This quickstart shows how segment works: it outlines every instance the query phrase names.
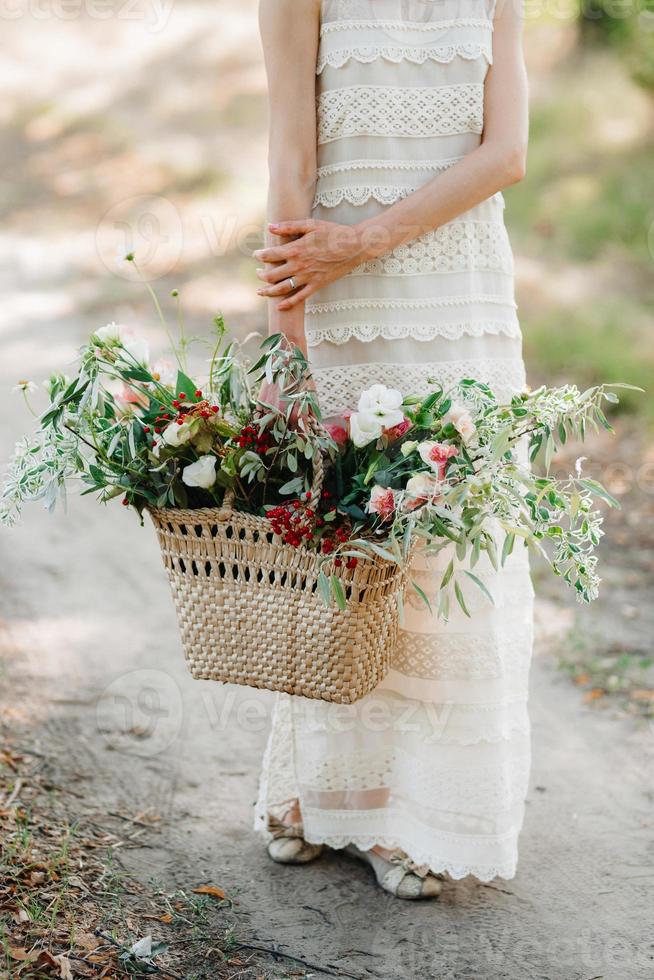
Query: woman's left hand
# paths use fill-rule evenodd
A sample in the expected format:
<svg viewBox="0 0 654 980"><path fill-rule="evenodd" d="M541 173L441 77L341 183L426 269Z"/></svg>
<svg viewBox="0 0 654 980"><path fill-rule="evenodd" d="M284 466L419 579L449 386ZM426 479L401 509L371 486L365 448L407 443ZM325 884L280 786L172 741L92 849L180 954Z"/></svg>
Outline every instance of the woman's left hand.
<svg viewBox="0 0 654 980"><path fill-rule="evenodd" d="M268 226L271 234L282 237L298 236L291 242L258 250L252 254L255 258L264 262L266 266L257 270L257 275L266 285L257 290L259 295L274 299L282 296L277 308L282 311L290 309L330 283L346 275L365 259L360 236L356 226L341 225L333 222L311 219L275 223Z"/></svg>

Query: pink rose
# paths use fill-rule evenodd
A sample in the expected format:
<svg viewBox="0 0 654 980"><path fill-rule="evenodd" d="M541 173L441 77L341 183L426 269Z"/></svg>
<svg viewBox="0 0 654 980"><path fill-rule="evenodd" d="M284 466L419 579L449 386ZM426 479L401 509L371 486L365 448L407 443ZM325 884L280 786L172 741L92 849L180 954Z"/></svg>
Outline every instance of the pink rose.
<svg viewBox="0 0 654 980"><path fill-rule="evenodd" d="M380 516L382 520L389 520L392 516L395 510L395 496L392 488L385 488L377 485L372 489L367 508L368 512Z"/></svg>
<svg viewBox="0 0 654 980"><path fill-rule="evenodd" d="M394 441L402 436L410 429L412 424L410 420L405 417L401 422L394 426L385 430L384 433L389 442Z"/></svg>
<svg viewBox="0 0 654 980"><path fill-rule="evenodd" d="M431 466L441 481L444 478L447 465L449 459L458 454L458 449L454 445L430 441L422 442L418 447L418 451L420 456L424 462Z"/></svg>
<svg viewBox="0 0 654 980"><path fill-rule="evenodd" d="M146 408L149 403L148 397L143 393L135 390L123 383L120 390L115 396L116 407L123 414L127 414L136 407Z"/></svg>
<svg viewBox="0 0 654 980"><path fill-rule="evenodd" d="M342 424L335 422L324 422L323 427L335 443L339 446L343 446L347 443L348 435L347 428Z"/></svg>

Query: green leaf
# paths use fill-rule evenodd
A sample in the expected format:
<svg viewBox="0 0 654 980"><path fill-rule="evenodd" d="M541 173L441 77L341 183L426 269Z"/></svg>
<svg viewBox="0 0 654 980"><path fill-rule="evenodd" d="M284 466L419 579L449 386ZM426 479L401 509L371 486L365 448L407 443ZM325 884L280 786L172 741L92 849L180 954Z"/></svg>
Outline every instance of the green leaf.
<svg viewBox="0 0 654 980"><path fill-rule="evenodd" d="M280 494L286 495L301 491L303 485L303 481L302 477L295 477L295 478L282 485L279 489Z"/></svg>
<svg viewBox="0 0 654 980"><path fill-rule="evenodd" d="M455 591L455 595L459 605L466 616L470 619L470 613L467 608L460 585L457 580L454 585Z"/></svg>
<svg viewBox="0 0 654 980"><path fill-rule="evenodd" d="M501 565L504 566L507 559L511 554L513 550L515 542L515 533L511 532L508 532L505 537L503 544L501 559Z"/></svg>
<svg viewBox="0 0 654 980"><path fill-rule="evenodd" d="M492 565L495 570L498 570L498 563L496 543L492 535L486 532L485 537L485 543L487 552Z"/></svg>
<svg viewBox="0 0 654 980"><path fill-rule="evenodd" d="M500 458L505 454L509 447L511 438L511 431L510 427L506 427L498 432L492 441L490 447L492 457L495 461Z"/></svg>
<svg viewBox="0 0 654 980"><path fill-rule="evenodd" d="M179 370L177 375L176 384L176 394L183 392L186 396L186 401L191 402L196 402L200 400L194 393L198 387L195 382L186 375L183 371Z"/></svg>
<svg viewBox="0 0 654 980"><path fill-rule="evenodd" d="M549 433L546 440L545 449L545 455L544 464L546 472L549 472L550 467L555 450L556 449L554 440L552 434Z"/></svg>
<svg viewBox="0 0 654 980"><path fill-rule="evenodd" d="M331 591L329 579L323 571L320 571L318 577L318 585L323 602L328 607L331 603Z"/></svg>
<svg viewBox="0 0 654 980"><path fill-rule="evenodd" d="M611 507L620 509L620 502L615 498L599 483L589 478L584 478L579 481L584 487L607 502Z"/></svg>
<svg viewBox="0 0 654 980"><path fill-rule="evenodd" d="M419 596L426 604L430 612L433 612L430 601L428 597L422 588L414 581L412 581L411 584L414 589Z"/></svg>
<svg viewBox="0 0 654 980"><path fill-rule="evenodd" d="M449 563L443 576L439 587L442 591L448 584L452 577L454 570L454 562L452 558Z"/></svg>
<svg viewBox="0 0 654 980"><path fill-rule="evenodd" d="M613 428L608 421L606 417L600 408L596 405L595 411L595 415L598 420L603 427L608 431L613 432Z"/></svg>
<svg viewBox="0 0 654 980"><path fill-rule="evenodd" d="M468 570L464 570L464 572L481 590L487 597L494 606L494 600L491 594L486 586L481 579L480 579L474 574Z"/></svg>
<svg viewBox="0 0 654 980"><path fill-rule="evenodd" d="M331 574L331 581L332 591L338 607L342 611L346 611L346 599L342 584L339 578L335 574Z"/></svg>

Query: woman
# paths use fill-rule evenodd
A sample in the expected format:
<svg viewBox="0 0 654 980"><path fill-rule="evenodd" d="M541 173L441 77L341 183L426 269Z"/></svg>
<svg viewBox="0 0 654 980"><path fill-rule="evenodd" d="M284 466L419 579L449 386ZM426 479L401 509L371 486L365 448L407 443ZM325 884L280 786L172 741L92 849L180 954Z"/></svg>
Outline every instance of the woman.
<svg viewBox="0 0 654 980"><path fill-rule="evenodd" d="M265 248L256 253L261 295L269 298L269 327L308 351L324 417L355 407L361 389L378 382L408 393L426 393L433 377L448 386L467 376L488 382L501 400L525 387L520 334L514 303L512 256L503 222L502 190L524 175L527 134L527 100L517 0L454 0L261 0L261 26L270 91L270 226ZM282 697L277 704L264 767L256 821L275 860L301 864L318 856L324 845L342 849L370 863L382 888L401 898L436 897L444 871L456 878L471 874L482 880L514 876L529 766L527 683L531 644L531 587L526 557L515 556L500 573L487 561L480 574L496 599L492 607L481 593L468 596L472 619L458 611L445 623L408 595L404 624L390 674L370 696L347 708ZM435 600L449 555L417 563L411 577Z"/></svg>

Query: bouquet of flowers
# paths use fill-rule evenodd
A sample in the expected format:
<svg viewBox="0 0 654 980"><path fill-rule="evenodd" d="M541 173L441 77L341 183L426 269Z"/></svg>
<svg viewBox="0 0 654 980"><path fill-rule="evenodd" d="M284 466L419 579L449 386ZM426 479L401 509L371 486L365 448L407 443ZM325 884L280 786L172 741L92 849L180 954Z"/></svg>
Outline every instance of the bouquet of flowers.
<svg viewBox="0 0 654 980"><path fill-rule="evenodd" d="M563 481L548 474L556 445L571 437L583 439L588 426L610 428L601 405L618 401L613 385L600 385L581 392L572 385L525 392L500 405L487 385L470 378L445 391L436 380L425 398L377 385L361 393L357 407L340 418L322 421L305 356L278 334L264 340L258 361L249 366L239 345L228 339L222 318L215 319L216 342L203 383L188 377L185 344L172 347L178 362L150 362L146 344L129 329L112 323L96 331L80 352L75 377L54 374L45 385L49 399L35 435L18 442L0 502L0 521L13 524L25 501L42 500L50 511L73 483L105 502L117 497L140 513L147 508L201 508L221 506L226 492L238 510L267 518L274 538L294 548L311 549L329 565L330 575L321 572L318 583L325 600L346 605L337 570L374 557L407 565L413 547L432 553L454 544L454 553L443 578L436 613L447 618L452 595L467 614L461 575L486 592L473 568L484 552L496 568L506 561L518 539L540 553L583 602L597 597L598 580L594 550L602 533L596 497L615 507L616 502L600 484L582 475L580 466ZM312 462L318 453L326 462L325 480L318 500L312 496ZM530 465L542 449L545 471L539 475ZM29 404L34 384L19 382Z"/></svg>
<svg viewBox="0 0 654 980"><path fill-rule="evenodd" d="M582 475L580 464L563 480L548 472L558 443L584 436L588 426L610 428L601 406L618 401L613 385L600 385L581 392L572 385L523 392L500 405L488 386L471 377L446 390L435 377L426 396L373 384L341 418L322 419L305 354L277 334L264 340L254 364L245 357L245 346L230 339L218 316L207 371L201 381L188 369L186 336L170 346L177 363L150 360L147 345L131 329L112 323L95 331L80 351L73 378L54 373L44 385L49 399L34 434L18 443L0 499L0 523L13 524L26 501L41 500L50 511L72 486L104 503L119 497L142 516L147 509L156 528L176 607L187 660L194 677L229 681L346 703L357 700L377 685L389 668L414 549L428 555L450 549L433 614L448 618L453 601L469 616L465 590L470 582L492 600L492 594L474 567L484 554L496 570L507 561L518 541L538 552L583 602L596 598L598 587L596 548L603 530L596 500L617 504L601 485ZM32 382L18 384L31 409ZM531 466L542 453L542 472ZM412 582L427 606L429 598Z"/></svg>

